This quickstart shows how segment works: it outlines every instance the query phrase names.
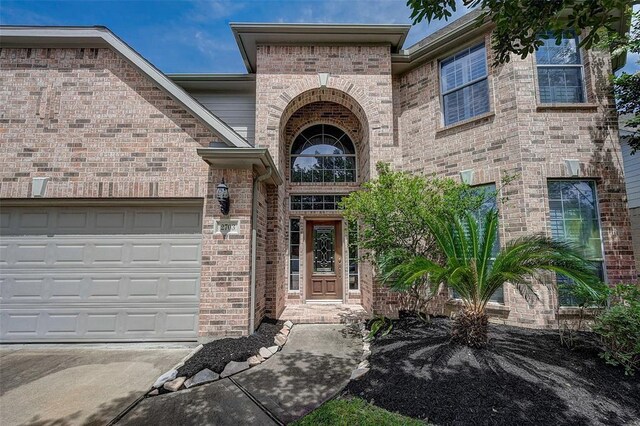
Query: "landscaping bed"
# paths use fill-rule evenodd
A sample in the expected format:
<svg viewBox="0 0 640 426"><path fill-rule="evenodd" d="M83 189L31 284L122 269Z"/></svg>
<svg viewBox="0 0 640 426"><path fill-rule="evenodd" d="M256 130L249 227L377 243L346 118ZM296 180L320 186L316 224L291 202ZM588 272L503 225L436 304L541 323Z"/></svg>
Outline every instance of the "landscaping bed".
<svg viewBox="0 0 640 426"><path fill-rule="evenodd" d="M510 425L514 424L595 425L621 425L640 421L640 375L625 377L623 368L607 365L598 355L598 350L589 335L583 339L584 344L572 350L561 346L556 331L527 329L507 326L490 325L490 345L485 349L473 349L451 343L449 336L451 320L437 317L430 325L411 315L404 315L395 322L392 330L388 335L376 339L371 346L370 371L359 379L351 381L344 391L344 396L359 397L387 410L440 425L465 424Z"/></svg>
<svg viewBox="0 0 640 426"><path fill-rule="evenodd" d="M252 335L235 338L225 338L213 341L203 345L203 348L187 361L184 366L178 368L178 376L184 376L189 377L206 368L211 370L219 375L230 361L244 361L248 358L258 353L260 347L270 347L274 345L274 338L283 327L283 321L279 321L268 319L264 319L258 329Z"/></svg>
<svg viewBox="0 0 640 426"><path fill-rule="evenodd" d="M289 321L285 322L265 319L257 330L250 336L220 339L201 345L174 367L158 377L147 396L155 396L188 388L212 382L238 373L264 362L277 352L286 342L293 323Z"/></svg>

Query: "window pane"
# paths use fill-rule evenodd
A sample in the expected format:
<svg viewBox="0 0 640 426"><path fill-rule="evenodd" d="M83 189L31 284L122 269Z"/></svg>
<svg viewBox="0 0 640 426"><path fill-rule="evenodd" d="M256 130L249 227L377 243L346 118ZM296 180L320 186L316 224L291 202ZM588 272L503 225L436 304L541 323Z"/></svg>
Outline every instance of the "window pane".
<svg viewBox="0 0 640 426"><path fill-rule="evenodd" d="M538 79L539 83L540 99L542 103L580 103L584 102L584 95L582 77L582 67L571 66L573 67L554 67L552 68L538 67Z"/></svg>
<svg viewBox="0 0 640 426"><path fill-rule="evenodd" d="M556 44L555 38L549 38L539 37L544 42L544 46L540 46L536 53L536 62L540 65L553 65L576 64L580 64L580 59L579 54L577 37L573 34L568 34L564 37L563 37L560 44ZM547 36L551 36L551 33L547 33Z"/></svg>
<svg viewBox="0 0 640 426"><path fill-rule="evenodd" d="M444 117L445 125L451 124L471 118L485 113L489 111L488 81L485 79L446 95L443 97Z"/></svg>
<svg viewBox="0 0 640 426"><path fill-rule="evenodd" d="M571 242L577 245L583 256L594 262L602 280L604 278L602 244L599 221L597 212L595 186L594 181L549 181L548 185L549 191L550 220L552 239ZM557 275L559 290L559 300L562 305L576 305L581 303L570 296L568 288L572 285L572 281L564 276Z"/></svg>
<svg viewBox="0 0 640 426"><path fill-rule="evenodd" d="M442 61L441 66L441 79L442 91L446 92L469 83L469 82L486 76L487 72L486 61L486 52L483 43L472 48L466 49L453 56Z"/></svg>
<svg viewBox="0 0 640 426"><path fill-rule="evenodd" d="M356 225L351 223L347 223L348 231L348 241L349 273L349 290L359 290L359 285L358 260L359 260L357 243L358 241L358 230Z"/></svg>
<svg viewBox="0 0 640 426"><path fill-rule="evenodd" d="M291 210L313 210L317 211L326 210L338 210L338 203L345 195L291 195L290 206Z"/></svg>
<svg viewBox="0 0 640 426"><path fill-rule="evenodd" d="M290 226L289 230L290 234L289 251L289 290L295 291L299 290L299 254L300 232L300 220L296 218L292 218L290 221Z"/></svg>

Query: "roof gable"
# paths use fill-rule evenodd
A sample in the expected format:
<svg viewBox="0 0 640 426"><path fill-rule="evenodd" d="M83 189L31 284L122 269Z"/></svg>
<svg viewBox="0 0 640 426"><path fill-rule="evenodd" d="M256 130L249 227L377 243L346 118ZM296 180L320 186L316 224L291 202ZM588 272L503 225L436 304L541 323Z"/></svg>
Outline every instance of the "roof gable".
<svg viewBox="0 0 640 426"><path fill-rule="evenodd" d="M76 47L109 47L129 61L132 65L149 78L196 117L200 119L230 147L243 148L252 147L249 143L229 126L209 111L163 73L105 27L23 27L1 26L0 31L0 44L4 47Z"/></svg>

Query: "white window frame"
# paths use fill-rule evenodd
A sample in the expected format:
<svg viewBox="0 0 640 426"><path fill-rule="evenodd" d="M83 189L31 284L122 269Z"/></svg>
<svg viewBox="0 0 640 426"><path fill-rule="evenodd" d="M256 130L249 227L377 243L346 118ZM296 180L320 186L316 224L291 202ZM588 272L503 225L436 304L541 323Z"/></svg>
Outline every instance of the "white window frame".
<svg viewBox="0 0 640 426"><path fill-rule="evenodd" d="M570 105L579 105L587 103L587 96L585 76L585 71L583 57L580 46L580 39L578 35L574 35L574 39L576 42L576 52L579 63L575 64L538 64L535 53L533 57L536 68L536 84L537 102L541 105L567 104ZM542 68L546 68L550 69L555 68L561 69L562 68L579 68L582 90L581 89L583 101L579 102L560 103L556 102L544 102L541 95L539 69ZM555 43L555 39L553 38L546 39L539 37L541 39L545 42L552 41Z"/></svg>
<svg viewBox="0 0 640 426"><path fill-rule="evenodd" d="M475 43L439 60L438 69L441 113L441 124L445 127L453 126L473 119L487 113L491 113L492 107L489 80L489 71L488 62L486 57L487 53L485 40ZM489 108L487 112L448 124L446 124L445 113L445 106L444 97L449 94L456 92L483 80L487 80L487 84ZM466 50L471 50L481 45L485 55L485 73L484 77L478 78L448 91L444 91L443 87L444 81L442 74L442 64L451 58Z"/></svg>
<svg viewBox="0 0 640 426"><path fill-rule="evenodd" d="M300 252L302 244L302 233L301 228L303 223L301 217L290 217L289 220L288 248L287 265L287 281L288 285L287 290L291 293L301 293L301 288L301 256ZM297 220L299 224L298 227L298 266L298 289L292 289L292 277L293 273L291 269L291 242L292 224L292 220Z"/></svg>

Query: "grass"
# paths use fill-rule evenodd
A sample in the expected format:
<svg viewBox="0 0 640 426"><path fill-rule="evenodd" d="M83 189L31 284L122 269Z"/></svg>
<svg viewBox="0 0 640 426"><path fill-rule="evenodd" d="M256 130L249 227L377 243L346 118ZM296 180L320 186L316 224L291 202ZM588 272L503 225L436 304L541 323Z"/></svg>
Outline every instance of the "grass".
<svg viewBox="0 0 640 426"><path fill-rule="evenodd" d="M364 426L384 426L426 426L423 422L388 411L370 404L363 400L358 398L350 398L348 399L336 399L328 401L317 409L301 419L291 424L297 426L323 426L336 425L353 426L357 425Z"/></svg>

